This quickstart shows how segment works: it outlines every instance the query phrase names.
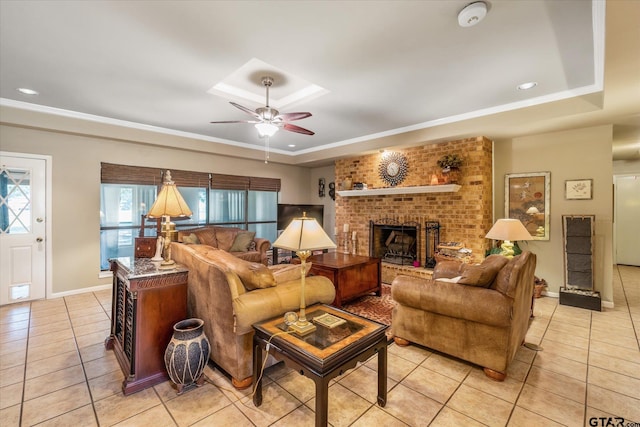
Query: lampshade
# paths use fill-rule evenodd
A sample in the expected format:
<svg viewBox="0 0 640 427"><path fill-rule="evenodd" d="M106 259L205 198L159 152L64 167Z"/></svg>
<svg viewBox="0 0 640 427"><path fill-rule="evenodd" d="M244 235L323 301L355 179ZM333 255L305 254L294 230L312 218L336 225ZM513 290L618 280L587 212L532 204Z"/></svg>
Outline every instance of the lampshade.
<svg viewBox="0 0 640 427"><path fill-rule="evenodd" d="M306 217L306 213L303 213L303 217L295 218L287 227L283 232L276 240L273 244L274 247L295 251L306 251L335 248L335 244L324 231L318 222L313 218Z"/></svg>
<svg viewBox="0 0 640 427"><path fill-rule="evenodd" d="M171 179L170 171L167 171L164 179L163 186L151 209L147 212L147 217L152 218L159 218L163 216L178 217L187 217L192 215L192 212L178 190L175 184Z"/></svg>
<svg viewBox="0 0 640 427"><path fill-rule="evenodd" d="M279 129L278 126L275 125L271 123L265 122L254 124L259 133L260 137L268 136L270 137L274 135Z"/></svg>
<svg viewBox="0 0 640 427"><path fill-rule="evenodd" d="M506 241L504 240L515 241L531 240L533 239L530 233L518 219L507 218L497 220L485 237L490 239Z"/></svg>

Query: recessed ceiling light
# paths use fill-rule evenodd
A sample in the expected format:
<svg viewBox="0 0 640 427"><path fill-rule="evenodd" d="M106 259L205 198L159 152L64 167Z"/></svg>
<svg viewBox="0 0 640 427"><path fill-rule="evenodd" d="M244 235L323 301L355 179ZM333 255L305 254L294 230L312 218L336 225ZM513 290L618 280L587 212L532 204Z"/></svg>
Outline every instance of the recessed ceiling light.
<svg viewBox="0 0 640 427"><path fill-rule="evenodd" d="M32 89L26 88L16 88L18 89L16 90L25 95L37 95L40 93Z"/></svg>
<svg viewBox="0 0 640 427"><path fill-rule="evenodd" d="M483 1L479 1L470 4L460 11L458 15L458 22L461 27L469 27L473 26L477 24L484 19L487 13L487 5Z"/></svg>
<svg viewBox="0 0 640 427"><path fill-rule="evenodd" d="M524 83L517 86L517 89L522 90L528 90L533 88L537 86L539 84L536 82L526 82L528 83Z"/></svg>
<svg viewBox="0 0 640 427"><path fill-rule="evenodd" d="M293 148L297 146L294 144L288 144L288 147Z"/></svg>

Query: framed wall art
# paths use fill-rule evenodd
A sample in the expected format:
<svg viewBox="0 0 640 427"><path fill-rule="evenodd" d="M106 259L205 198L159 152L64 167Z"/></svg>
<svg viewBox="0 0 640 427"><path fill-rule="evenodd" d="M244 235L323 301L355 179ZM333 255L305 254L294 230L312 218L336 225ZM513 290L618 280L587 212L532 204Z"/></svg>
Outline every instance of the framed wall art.
<svg viewBox="0 0 640 427"><path fill-rule="evenodd" d="M531 235L533 240L549 240L550 196L550 172L537 172L533 173L505 174L505 217L519 219L527 229Z"/></svg>
<svg viewBox="0 0 640 427"><path fill-rule="evenodd" d="M565 180L565 199L570 200L587 200L592 199L592 179L579 179L575 180Z"/></svg>

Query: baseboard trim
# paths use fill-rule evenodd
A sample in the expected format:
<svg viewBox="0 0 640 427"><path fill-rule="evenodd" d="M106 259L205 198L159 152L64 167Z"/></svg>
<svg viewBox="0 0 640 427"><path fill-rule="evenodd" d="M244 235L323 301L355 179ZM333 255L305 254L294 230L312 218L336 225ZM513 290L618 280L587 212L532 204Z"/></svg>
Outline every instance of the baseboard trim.
<svg viewBox="0 0 640 427"><path fill-rule="evenodd" d="M69 296L81 294L90 292L94 292L112 289L112 284L107 284L103 285L100 285L92 287L68 291L51 293L46 299L51 299Z"/></svg>

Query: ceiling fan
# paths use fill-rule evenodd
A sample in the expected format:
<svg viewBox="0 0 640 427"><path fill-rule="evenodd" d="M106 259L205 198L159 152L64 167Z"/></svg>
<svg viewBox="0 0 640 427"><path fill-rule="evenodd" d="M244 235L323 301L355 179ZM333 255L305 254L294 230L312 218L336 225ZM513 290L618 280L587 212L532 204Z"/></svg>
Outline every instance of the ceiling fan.
<svg viewBox="0 0 640 427"><path fill-rule="evenodd" d="M277 110L269 106L269 89L272 85L274 81L272 77L266 76L260 80L266 89L266 106L252 110L234 102L229 103L253 117L255 120L214 121L210 122L214 124L235 123L247 123L254 124L257 129L261 137L268 136L272 136L280 129L292 132L308 135L314 135L314 132L288 122L306 118L311 116L312 114L308 112L281 113Z"/></svg>

